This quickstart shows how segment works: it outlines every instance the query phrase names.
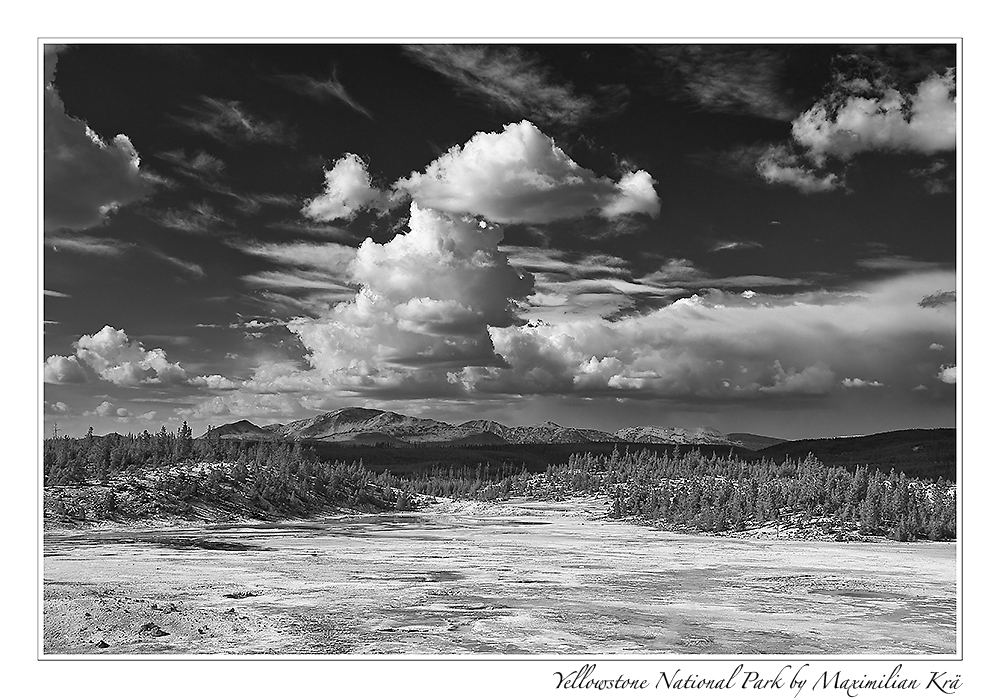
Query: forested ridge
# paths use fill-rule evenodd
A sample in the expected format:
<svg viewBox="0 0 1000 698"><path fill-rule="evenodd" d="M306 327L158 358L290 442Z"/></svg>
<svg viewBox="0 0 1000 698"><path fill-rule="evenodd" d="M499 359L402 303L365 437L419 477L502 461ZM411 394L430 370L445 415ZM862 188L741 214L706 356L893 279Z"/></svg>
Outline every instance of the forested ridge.
<svg viewBox="0 0 1000 698"><path fill-rule="evenodd" d="M438 469L421 478L410 478L407 483L416 493L492 500L524 495L542 498L558 498L580 494L606 494L611 498L610 518L629 518L677 529L720 533L746 530L770 525L816 529L842 537L849 534L887 536L902 541L921 539L939 540L955 538L957 529L956 491L953 482L911 478L897 472L885 473L873 467L828 467L813 456L780 462L767 459L749 461L733 456L705 455L696 450L681 454L679 448L671 455L644 450L572 456L567 464L550 466L543 476L510 473L495 481L484 477L481 469Z"/></svg>
<svg viewBox="0 0 1000 698"><path fill-rule="evenodd" d="M340 508L358 511L413 508L407 494L388 487L388 474L377 476L360 462L322 461L300 444L283 442L193 439L186 423L174 433L164 429L154 434L93 436L92 432L82 439L61 438L44 441L43 460L47 515L65 519L140 518L161 515L191 516L206 508L218 513L259 518L302 517ZM79 498L62 498L65 489L87 485L97 490L98 501L79 502Z"/></svg>
<svg viewBox="0 0 1000 698"><path fill-rule="evenodd" d="M828 466L811 454L798 458L748 460L735 454L703 453L699 450L615 449L609 453L577 453L539 473L506 462L473 466L435 463L418 472L393 474L376 462L326 460L302 442L264 441L193 437L186 423L175 432L150 433L46 439L43 450L46 515L65 520L148 517L158 515L195 516L202 508L259 518L300 517L341 509L360 510L413 509L420 495L499 501L520 495L552 500L582 494L601 494L610 498L609 516L681 530L722 533L772 526L808 528L843 538L853 535L886 536L902 541L954 539L957 529L956 493L952 481L916 478L867 466ZM61 495L81 485L93 488L98 500L85 507Z"/></svg>

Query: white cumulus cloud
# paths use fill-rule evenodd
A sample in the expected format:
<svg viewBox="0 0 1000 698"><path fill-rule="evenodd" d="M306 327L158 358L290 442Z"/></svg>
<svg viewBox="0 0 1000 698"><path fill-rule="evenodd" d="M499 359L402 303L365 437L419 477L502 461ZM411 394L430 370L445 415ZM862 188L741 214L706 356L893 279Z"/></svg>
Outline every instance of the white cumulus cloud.
<svg viewBox="0 0 1000 698"><path fill-rule="evenodd" d="M794 140L807 149L810 157L816 164L822 165L830 155L846 161L859 152L878 150L930 154L956 149L956 105L954 93L956 82L954 69L942 75L932 74L919 84L914 94L905 94L890 86L873 85L867 80L862 81L866 95L850 96L835 106L821 101L799 116L791 125ZM867 92L880 87L881 94L868 97Z"/></svg>
<svg viewBox="0 0 1000 698"><path fill-rule="evenodd" d="M169 362L163 349L157 348L146 350L140 341L131 341L125 332L106 325L102 330L92 335L84 335L74 343L75 352L73 356L50 356L46 359L44 374L45 382L54 383L83 382L88 379L82 366L87 366L95 372L100 379L125 387L133 387L145 384L177 384L187 381L186 372L178 363Z"/></svg>
<svg viewBox="0 0 1000 698"><path fill-rule="evenodd" d="M98 405L92 413L98 416L107 417L112 416L116 413L116 408L110 401L103 401L100 405Z"/></svg>
<svg viewBox="0 0 1000 698"><path fill-rule="evenodd" d="M302 210L303 215L314 220L326 222L342 219L351 219L359 211L364 209L387 210L391 202L390 194L372 186L371 178L365 164L358 155L348 153L334 163L329 170L325 170L325 187L323 193L308 202Z"/></svg>
<svg viewBox="0 0 1000 698"><path fill-rule="evenodd" d="M792 121L792 142L767 148L757 159L757 173L769 183L790 185L805 193L829 192L844 186L843 176L829 170L838 161L841 169L859 153L875 151L932 155L955 150L957 129L956 78L954 68L941 73L931 73L909 93L897 88L889 78L870 71L864 75L838 71L829 93ZM927 173L918 169L915 174L923 176Z"/></svg>
<svg viewBox="0 0 1000 698"><path fill-rule="evenodd" d="M828 192L841 187L842 183L835 174L821 171L800 159L786 146L776 146L767 150L757 162L757 173L766 181L773 184L783 184L791 186L804 193L813 193Z"/></svg>
<svg viewBox="0 0 1000 698"><path fill-rule="evenodd" d="M516 322L511 300L524 297L531 289L531 277L518 275L497 247L503 235L497 226L482 225L445 213L424 209L412 204L408 231L381 245L369 239L361 245L351 266L352 281L361 287L352 300L338 304L318 318L297 318L288 325L308 350L311 363L323 372L351 370L366 373L372 363L414 366L435 363L494 364L498 361L486 328L508 326Z"/></svg>
<svg viewBox="0 0 1000 698"><path fill-rule="evenodd" d="M649 174L641 170L625 174L618 183L607 177L601 177L577 164L548 137L529 121L509 124L499 133L477 133L463 146L456 146L433 162L421 173L415 172L395 184L396 190L408 193L419 206L452 213L477 215L498 223L545 223L597 213L609 217L630 213L642 213L652 216L659 215L660 203Z"/></svg>
<svg viewBox="0 0 1000 698"><path fill-rule="evenodd" d="M858 378L846 378L841 381L841 384L848 388L882 387L884 387L884 384L878 381L868 381Z"/></svg>
<svg viewBox="0 0 1000 698"><path fill-rule="evenodd" d="M956 365L942 365L939 372L935 377L947 384L956 384L958 377L958 369Z"/></svg>
<svg viewBox="0 0 1000 698"><path fill-rule="evenodd" d="M85 371L75 356L66 357L66 356L53 355L46 359L43 369L43 379L45 383L58 384L86 382L87 378Z"/></svg>

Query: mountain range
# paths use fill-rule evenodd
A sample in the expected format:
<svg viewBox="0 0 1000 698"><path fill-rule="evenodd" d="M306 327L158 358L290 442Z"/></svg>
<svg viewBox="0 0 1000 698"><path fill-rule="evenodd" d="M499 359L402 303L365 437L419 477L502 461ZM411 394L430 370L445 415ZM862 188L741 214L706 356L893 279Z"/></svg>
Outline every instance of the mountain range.
<svg viewBox="0 0 1000 698"><path fill-rule="evenodd" d="M210 428L205 435L223 438L269 438L389 445L438 444L465 445L624 443L734 446L755 450L784 441L779 439L748 434L725 434L710 428L683 429L678 427L640 426L627 427L612 433L596 430L562 426L551 421L529 426L510 426L491 420L470 420L457 425L431 419L420 418L382 410L353 407L347 407L306 419L260 427L246 420Z"/></svg>

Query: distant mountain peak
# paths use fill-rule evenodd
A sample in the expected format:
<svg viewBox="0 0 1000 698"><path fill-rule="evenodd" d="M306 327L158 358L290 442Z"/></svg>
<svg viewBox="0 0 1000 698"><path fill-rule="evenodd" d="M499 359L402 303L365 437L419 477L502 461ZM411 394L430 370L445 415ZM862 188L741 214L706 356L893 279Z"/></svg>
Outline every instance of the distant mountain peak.
<svg viewBox="0 0 1000 698"><path fill-rule="evenodd" d="M740 443L709 427L690 429L649 425L629 427L611 433L592 429L567 427L550 420L533 425L508 426L496 421L479 419L454 424L377 409L360 407L343 407L335 410L285 424L271 425L262 429L244 419L210 431L219 436L239 437L259 434L294 440L342 441L359 443L432 444L460 443L466 445L616 442L647 444L671 444L740 445Z"/></svg>
<svg viewBox="0 0 1000 698"><path fill-rule="evenodd" d="M676 444L681 445L692 444L737 445L717 430L707 427L700 427L692 429L685 429L677 427L664 427L652 425L629 427L615 431L614 436L623 441L632 443L669 444Z"/></svg>

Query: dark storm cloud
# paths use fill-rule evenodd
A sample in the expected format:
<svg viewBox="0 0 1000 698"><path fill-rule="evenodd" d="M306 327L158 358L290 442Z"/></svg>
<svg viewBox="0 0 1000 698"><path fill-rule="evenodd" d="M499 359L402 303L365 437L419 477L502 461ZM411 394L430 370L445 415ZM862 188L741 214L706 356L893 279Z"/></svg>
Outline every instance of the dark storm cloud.
<svg viewBox="0 0 1000 698"><path fill-rule="evenodd" d="M120 207L143 199L153 191L153 185L140 169L139 155L126 135L120 133L109 142L92 130L85 121L68 115L55 84L58 55L63 47L46 45L45 52L44 139L44 226L46 230L83 230L103 224L109 215Z"/></svg>
<svg viewBox="0 0 1000 698"><path fill-rule="evenodd" d="M600 103L592 96L579 94L572 84L561 79L535 55L525 48L500 45L416 45L404 47L404 52L415 61L447 77L462 91L480 97L492 106L518 118L527 118L542 124L577 125L623 106L625 95L623 91L611 89L607 94L614 99L609 103Z"/></svg>
<svg viewBox="0 0 1000 698"><path fill-rule="evenodd" d="M294 132L279 120L268 120L255 116L237 100L228 100L202 96L199 105L187 108L188 116L176 117L176 121L194 131L204 133L225 144L241 143L292 144L297 140Z"/></svg>

